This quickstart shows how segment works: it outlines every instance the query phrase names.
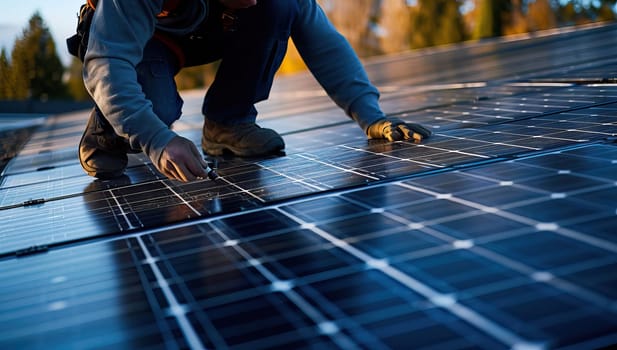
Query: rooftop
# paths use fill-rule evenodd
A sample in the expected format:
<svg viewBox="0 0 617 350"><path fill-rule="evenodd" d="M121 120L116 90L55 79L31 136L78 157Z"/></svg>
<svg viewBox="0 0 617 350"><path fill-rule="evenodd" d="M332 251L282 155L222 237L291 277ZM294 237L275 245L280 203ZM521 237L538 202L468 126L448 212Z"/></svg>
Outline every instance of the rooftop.
<svg viewBox="0 0 617 350"><path fill-rule="evenodd" d="M261 125L281 132L287 144L286 155L267 159L209 159L222 178L185 184L164 179L143 155L132 155L125 178L100 182L82 173L76 149L89 111L26 119L0 118L1 151L9 160L0 176L0 349L97 348L247 348L371 348L593 349L617 344L617 60L617 24L605 24L415 51L366 61L367 72L382 92L382 108L390 115L432 127L436 135L422 143L367 141L362 131L332 103L309 74L278 78L270 100L259 105ZM173 128L199 145L202 122L200 110L203 91L184 92L184 116Z"/></svg>

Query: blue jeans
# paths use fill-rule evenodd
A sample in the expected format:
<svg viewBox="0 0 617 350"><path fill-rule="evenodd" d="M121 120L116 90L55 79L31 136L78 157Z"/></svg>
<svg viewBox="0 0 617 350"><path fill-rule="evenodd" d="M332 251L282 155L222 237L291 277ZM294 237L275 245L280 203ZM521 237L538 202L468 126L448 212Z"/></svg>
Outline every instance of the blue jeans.
<svg viewBox="0 0 617 350"><path fill-rule="evenodd" d="M208 63L222 59L215 78L205 96L202 111L206 119L222 124L230 125L255 122L257 112L253 104L268 98L275 74L281 64L286 51L292 25L299 11L297 1L260 0L257 5L250 8L236 11L236 31L224 31L220 20L223 9L217 0L209 2L210 8L208 18L200 30L191 36L175 38L185 57L185 66L194 66ZM169 126L180 117L183 102L178 93L174 77L180 69L177 57L165 44L154 38L149 41L144 50L143 59L137 67L137 78L145 95L152 103L155 114Z"/></svg>

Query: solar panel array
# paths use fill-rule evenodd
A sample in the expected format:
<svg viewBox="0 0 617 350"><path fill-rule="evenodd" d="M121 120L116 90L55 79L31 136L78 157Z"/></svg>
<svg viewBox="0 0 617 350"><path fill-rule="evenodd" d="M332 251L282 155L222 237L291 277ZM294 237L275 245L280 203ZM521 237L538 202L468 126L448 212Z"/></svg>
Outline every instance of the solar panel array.
<svg viewBox="0 0 617 350"><path fill-rule="evenodd" d="M143 155L131 155L126 177L103 182L87 177L78 164L75 146L85 124L87 111L48 117L4 170L0 179L0 348L167 348L285 348L594 349L617 344L617 146L617 86L613 85L617 60L609 48L617 44L617 25L603 25L509 41L488 41L378 58L367 62L367 70L382 92L382 106L388 114L432 127L436 135L421 143L366 140L360 129L342 115L307 74L279 79L270 100L260 107L264 125L280 131L287 142L287 155L266 159L208 158L222 178L185 184L164 179ZM185 116L173 128L199 144L202 120L199 112L201 93L185 93Z"/></svg>

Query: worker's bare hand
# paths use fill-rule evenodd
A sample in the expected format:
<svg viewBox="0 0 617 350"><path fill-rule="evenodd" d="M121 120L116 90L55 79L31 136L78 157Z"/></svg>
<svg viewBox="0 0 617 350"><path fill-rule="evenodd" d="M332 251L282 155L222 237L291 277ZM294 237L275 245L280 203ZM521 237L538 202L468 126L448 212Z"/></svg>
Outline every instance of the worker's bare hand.
<svg viewBox="0 0 617 350"><path fill-rule="evenodd" d="M167 145L164 149L160 158L158 167L159 171L170 179L187 182L205 178L208 176L207 172L208 166L194 144L190 140L176 135Z"/></svg>

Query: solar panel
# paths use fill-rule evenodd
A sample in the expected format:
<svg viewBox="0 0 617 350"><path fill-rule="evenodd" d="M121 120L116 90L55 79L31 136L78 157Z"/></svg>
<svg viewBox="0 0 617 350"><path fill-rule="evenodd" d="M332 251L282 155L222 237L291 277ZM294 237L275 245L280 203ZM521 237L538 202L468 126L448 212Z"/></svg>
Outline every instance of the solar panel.
<svg viewBox="0 0 617 350"><path fill-rule="evenodd" d="M541 348L577 344L588 346L616 340L614 311L610 307L615 297L611 270L617 262L615 237L603 237L569 228L572 224L605 219L615 223L615 201L594 196L598 190L615 188L614 179L598 176L598 171L616 170L617 146L598 144L552 153L333 194L231 215L173 229L64 249L22 260L2 261L5 291L2 306L29 305L34 285L50 297L28 306L39 314L16 323L6 318L3 338L13 344L42 337L55 328L74 327L60 324L51 328L39 320L89 305L87 289L102 294L100 304L123 305L100 316L101 325L121 334L113 341L132 342L127 336L164 336L173 339L168 330L179 327L169 320L188 323L182 334L201 334L196 341L205 346L334 346L423 346L513 347L534 344ZM558 173L582 180L549 182L543 180ZM488 190L505 188L521 197L491 195ZM78 342L97 341L96 335L87 333ZM133 294L153 293L158 296L129 298ZM111 327L121 317L123 329ZM173 293L176 305L170 305L169 294ZM10 309L1 315L16 317ZM604 155L588 157L584 152ZM67 337L59 342L78 340Z"/></svg>
<svg viewBox="0 0 617 350"><path fill-rule="evenodd" d="M364 134L327 99L307 74L282 80L272 95L281 98L263 105L264 125L284 132L288 154L265 159L208 158L223 178L186 184L165 180L143 155L131 155L126 176L110 181L92 180L79 169L75 147L88 112L49 117L36 130L27 144L5 168L0 179L0 348L105 348L274 348L595 349L617 344L616 290L617 158L617 91L610 81L615 60L604 48L615 41L615 24L507 42L491 41L375 59L367 64L368 72L382 88L382 103L387 113L432 127L436 135L421 143L366 141ZM201 138L200 95L186 94L186 115L173 129L196 142ZM443 66L467 60L470 65Z"/></svg>

